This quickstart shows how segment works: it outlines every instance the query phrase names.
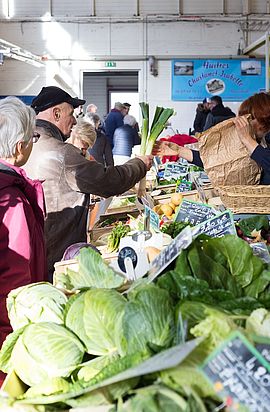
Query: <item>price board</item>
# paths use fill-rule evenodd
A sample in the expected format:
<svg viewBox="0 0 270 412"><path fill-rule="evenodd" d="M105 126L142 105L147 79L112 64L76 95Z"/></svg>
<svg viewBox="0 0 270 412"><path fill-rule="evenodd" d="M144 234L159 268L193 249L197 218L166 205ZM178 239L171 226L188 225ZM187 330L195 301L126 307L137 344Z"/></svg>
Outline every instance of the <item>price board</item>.
<svg viewBox="0 0 270 412"><path fill-rule="evenodd" d="M245 410L251 412L268 412L270 404L270 365L254 346L239 332L235 332L229 339L208 358L202 368L203 372L213 384L216 392L223 399L228 411L232 412L241 410L241 406L245 407Z"/></svg>
<svg viewBox="0 0 270 412"><path fill-rule="evenodd" d="M230 211L227 210L197 225L194 229L193 235L205 234L211 237L220 237L229 234L236 234L236 231L233 216Z"/></svg>
<svg viewBox="0 0 270 412"><path fill-rule="evenodd" d="M181 221L186 223L190 223L192 225L196 225L217 215L217 212L210 206L206 204L201 203L185 199L184 199L181 204L175 217L175 221Z"/></svg>
<svg viewBox="0 0 270 412"><path fill-rule="evenodd" d="M187 175L189 168L187 165L182 165L178 163L174 162L176 163L171 162L173 163L166 163L164 174L164 178L169 179L167 178L172 178L177 179L178 177Z"/></svg>
<svg viewBox="0 0 270 412"><path fill-rule="evenodd" d="M176 186L176 193L180 193L193 190L192 189L192 182L185 179L180 179L180 181Z"/></svg>
<svg viewBox="0 0 270 412"><path fill-rule="evenodd" d="M155 231L159 231L160 224L159 215L156 213L150 208L146 205L145 206L145 216L149 216L150 222L150 228L151 228Z"/></svg>
<svg viewBox="0 0 270 412"><path fill-rule="evenodd" d="M181 250L186 249L192 242L192 234L191 229L188 225L178 236L174 238L170 244L160 252L158 256L151 262L149 271L148 272L148 283L152 282L160 273L162 273L165 268L180 254Z"/></svg>

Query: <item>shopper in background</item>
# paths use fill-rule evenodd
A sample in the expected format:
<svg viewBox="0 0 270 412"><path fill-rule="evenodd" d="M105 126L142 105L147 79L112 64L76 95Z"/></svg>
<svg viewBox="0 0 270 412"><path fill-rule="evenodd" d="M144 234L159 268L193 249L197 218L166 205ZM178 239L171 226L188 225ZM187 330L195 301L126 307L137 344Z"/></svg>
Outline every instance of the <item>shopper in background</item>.
<svg viewBox="0 0 270 412"><path fill-rule="evenodd" d="M234 121L238 135L241 141L246 147L250 154L250 156L258 165L262 167L262 172L260 184L266 185L270 184L270 148L262 146L265 140L266 140L270 132L270 94L263 92L254 95L243 101L239 108L238 115L241 117L236 117ZM203 166L199 151L189 149L167 141L157 141L153 150L153 154L161 156L168 155L178 155L185 159L191 163L201 167ZM256 137L256 140L250 135L250 124ZM240 116L251 114L251 120Z"/></svg>
<svg viewBox="0 0 270 412"><path fill-rule="evenodd" d="M114 164L117 165L123 164L129 160L131 156L133 146L138 145L141 143L138 133L135 129L137 123L136 118L130 115L125 115L123 122L124 122L123 126L119 127L114 131L113 140L113 152Z"/></svg>
<svg viewBox="0 0 270 412"><path fill-rule="evenodd" d="M94 104L93 103L89 104L86 108L86 114L89 113L96 113L97 111L97 106Z"/></svg>
<svg viewBox="0 0 270 412"><path fill-rule="evenodd" d="M107 197L123 193L135 185L146 173L150 169L153 156L141 156L131 160L126 164L122 166L104 168L102 164L95 161L90 161L81 156L80 151L72 145L66 144L65 140L69 137L72 129L76 123L73 113L75 108L86 102L77 98L73 98L62 89L54 86L43 87L37 97L33 99L32 106L37 114L37 130L41 136L34 148L24 170L32 177L44 180L44 190L48 215L45 224L45 233L47 249L47 256L50 276L54 269L54 263L61 259L66 248L72 244L86 241L86 224L88 213L90 194Z"/></svg>
<svg viewBox="0 0 270 412"><path fill-rule="evenodd" d="M123 103L123 110L122 112L124 116L128 114L129 114L129 109L130 111L131 104L130 104L126 102L127 103Z"/></svg>
<svg viewBox="0 0 270 412"><path fill-rule="evenodd" d="M209 113L210 112L209 107L209 103L208 103L206 98L202 100L204 101L203 102L198 104L196 110L196 114L193 125L193 129L194 129L191 133L191 134L200 133L204 130L204 126L206 121L207 116Z"/></svg>
<svg viewBox="0 0 270 412"><path fill-rule="evenodd" d="M96 133L95 129L91 124L84 120L81 120L77 122L77 123L72 129L71 135L66 141L66 143L68 143L72 144L80 150L81 154L82 155L87 158L90 159L90 155L87 151L92 148L95 143L96 139Z"/></svg>
<svg viewBox="0 0 270 412"><path fill-rule="evenodd" d="M100 118L98 114L92 113L86 113L85 121L90 123L95 129L96 133L96 140L94 145L89 150L90 155L98 162L102 164L106 167L107 166L112 166L114 165L111 145L110 144L107 138L100 128Z"/></svg>
<svg viewBox="0 0 270 412"><path fill-rule="evenodd" d="M104 123L105 133L110 143L112 148L113 148L113 135L116 128L123 126L123 118L126 113L126 110L121 102L116 102L113 109L110 112L107 116Z"/></svg>
<svg viewBox="0 0 270 412"><path fill-rule="evenodd" d="M231 111L232 110L228 107L224 107L222 99L220 96L213 96L209 98L208 97L207 101L209 105L210 113L208 113L203 130L204 131L221 122L230 118L235 117L235 113Z"/></svg>
<svg viewBox="0 0 270 412"><path fill-rule="evenodd" d="M21 167L26 163L32 150L33 144L38 138L35 128L35 111L13 96L0 100L0 258L0 347L11 328L7 315L6 298L10 290L30 283L47 280L47 274L44 238L44 215L45 211L43 190L40 180L33 181L28 178L25 172Z"/></svg>

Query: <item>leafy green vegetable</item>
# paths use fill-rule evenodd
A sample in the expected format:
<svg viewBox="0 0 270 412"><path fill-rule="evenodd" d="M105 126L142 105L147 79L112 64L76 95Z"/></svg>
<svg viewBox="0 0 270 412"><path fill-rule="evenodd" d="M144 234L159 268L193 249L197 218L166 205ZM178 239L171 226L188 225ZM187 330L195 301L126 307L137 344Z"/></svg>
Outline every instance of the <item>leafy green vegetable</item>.
<svg viewBox="0 0 270 412"><path fill-rule="evenodd" d="M33 386L28 389L23 396L23 398L32 398L36 396L49 395L62 393L66 393L69 391L70 387L70 383L66 380L60 377L56 377L41 383Z"/></svg>
<svg viewBox="0 0 270 412"><path fill-rule="evenodd" d="M189 223L181 222L169 222L171 223L166 223L161 227L161 231L169 235L173 238L175 238L186 226L190 225Z"/></svg>
<svg viewBox="0 0 270 412"><path fill-rule="evenodd" d="M209 309L205 309L208 316L194 327L189 330L191 334L196 337L205 337L204 341L199 345L204 347L209 354L215 349L229 336L231 332L237 329L237 326L229 316L224 313L215 310Z"/></svg>
<svg viewBox="0 0 270 412"><path fill-rule="evenodd" d="M0 353L0 370L6 373L7 373L12 369L11 356L12 352L17 341L19 337L23 332L25 328L25 326L21 328L16 330L8 335L3 343Z"/></svg>
<svg viewBox="0 0 270 412"><path fill-rule="evenodd" d="M184 366L181 364L174 368L165 370L160 372L160 380L172 389L183 392L184 394L185 388L192 388L201 398L211 397L215 398L216 396L212 385L199 369L191 366Z"/></svg>
<svg viewBox="0 0 270 412"><path fill-rule="evenodd" d="M248 332L261 336L267 337L270 338L270 312L263 308L259 308L261 309L254 310L251 314L247 319L246 324L246 328Z"/></svg>
<svg viewBox="0 0 270 412"><path fill-rule="evenodd" d="M111 232L108 238L108 242L107 247L109 252L117 251L118 250L121 238L125 237L130 231L130 227L127 225L125 225L121 222L119 222L111 231Z"/></svg>
<svg viewBox="0 0 270 412"><path fill-rule="evenodd" d="M68 377L82 360L85 351L84 347L75 334L68 330L63 326L53 323L45 323L28 324L18 339L11 354L11 363L12 367L23 382L30 386L42 383L48 379L55 377Z"/></svg>
<svg viewBox="0 0 270 412"><path fill-rule="evenodd" d="M158 412L162 411L177 412L207 412L201 399L197 395L196 393L190 393L189 397L186 399L178 393L163 385L152 385L137 389L134 393L135 396L131 397L128 401L121 405L118 405L117 412Z"/></svg>
<svg viewBox="0 0 270 412"><path fill-rule="evenodd" d="M97 288L117 288L124 284L125 279L112 270L104 261L101 255L92 249L86 248L82 248L78 256L78 261L79 265L78 272L68 270L66 276L60 276L55 272L55 283L60 287L67 288L68 290L73 289L80 289L88 287Z"/></svg>
<svg viewBox="0 0 270 412"><path fill-rule="evenodd" d="M45 322L52 322L60 324L64 324L63 317L63 310L67 301L67 297L58 289L49 283L43 282L35 283L20 287L13 290L8 294L7 301L7 308L10 321L13 331L30 323Z"/></svg>
<svg viewBox="0 0 270 412"><path fill-rule="evenodd" d="M122 334L121 329L121 322L126 303L125 298L119 293L113 290L107 289L93 289L79 294L73 299L67 309L65 320L66 326L75 333L85 344L88 353L95 355L103 355L116 354L119 350L118 343L119 336Z"/></svg>
<svg viewBox="0 0 270 412"><path fill-rule="evenodd" d="M151 344L164 348L169 347L174 337L175 331L174 310L172 302L168 292L159 288L153 285L144 285L143 287L136 289L132 293L128 295L129 300L126 305L122 321L123 336L122 343L123 352L129 354L137 351L142 352Z"/></svg>
<svg viewBox="0 0 270 412"><path fill-rule="evenodd" d="M79 380L84 380L85 382L89 381L97 375L102 369L110 364L113 360L116 360L120 357L116 355L113 357L107 356L103 356L97 357L89 361L82 365L77 374L78 381Z"/></svg>
<svg viewBox="0 0 270 412"><path fill-rule="evenodd" d="M245 236L251 237L252 236L252 232L254 229L258 231L262 229L263 228L267 230L269 229L269 221L268 216L262 215L255 215L254 217L250 217L245 219L241 219L237 224L240 228Z"/></svg>
<svg viewBox="0 0 270 412"><path fill-rule="evenodd" d="M252 249L246 242L234 235L227 235L220 238L197 238L187 250L182 251L176 262L175 271L182 275L191 275L195 278L201 279L207 282L210 289L223 289L232 293L234 297L248 296L257 298L264 289L270 284L269 271L267 265L259 258L253 255Z"/></svg>

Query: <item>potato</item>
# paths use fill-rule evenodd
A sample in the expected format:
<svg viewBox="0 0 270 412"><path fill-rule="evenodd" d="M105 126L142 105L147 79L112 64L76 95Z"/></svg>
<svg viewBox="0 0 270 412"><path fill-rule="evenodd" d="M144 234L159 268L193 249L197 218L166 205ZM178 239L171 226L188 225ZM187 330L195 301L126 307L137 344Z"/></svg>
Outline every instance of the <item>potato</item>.
<svg viewBox="0 0 270 412"><path fill-rule="evenodd" d="M159 203L158 205L157 205L153 207L153 211L158 214L159 212L159 210L161 206Z"/></svg>
<svg viewBox="0 0 270 412"><path fill-rule="evenodd" d="M169 205L174 211L176 207L176 205L174 203L170 202Z"/></svg>
<svg viewBox="0 0 270 412"><path fill-rule="evenodd" d="M179 206L183 199L183 197L181 193L173 193L171 196L171 201L175 206Z"/></svg>
<svg viewBox="0 0 270 412"><path fill-rule="evenodd" d="M160 208L160 210L165 216L170 217L173 213L173 211L172 207L168 204L162 204Z"/></svg>
<svg viewBox="0 0 270 412"><path fill-rule="evenodd" d="M151 262L152 262L155 258L160 252L160 250L154 247L149 246L145 248L146 254L147 252L148 261Z"/></svg>

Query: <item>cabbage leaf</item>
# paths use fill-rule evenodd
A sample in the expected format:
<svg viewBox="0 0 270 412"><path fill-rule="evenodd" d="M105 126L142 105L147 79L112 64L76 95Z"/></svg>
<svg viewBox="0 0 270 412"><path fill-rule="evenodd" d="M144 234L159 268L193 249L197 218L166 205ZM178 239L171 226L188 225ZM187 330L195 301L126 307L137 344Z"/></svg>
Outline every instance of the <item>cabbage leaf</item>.
<svg viewBox="0 0 270 412"><path fill-rule="evenodd" d="M170 346L175 335L176 330L174 316L174 307L169 294L166 290L161 289L152 284L150 285L144 285L140 288L134 290L129 296L129 300L126 306L122 321L123 335L122 344L122 348L125 353L133 353L137 351L142 352L147 349L148 346L152 347L166 348Z"/></svg>
<svg viewBox="0 0 270 412"><path fill-rule="evenodd" d="M112 270L105 262L100 254L89 248L82 248L77 256L78 262L78 272L68 269L65 276L55 273L54 276L54 280L57 285L68 290L75 290L89 287L96 288L112 289L121 287L125 282L125 278Z"/></svg>
<svg viewBox="0 0 270 412"><path fill-rule="evenodd" d="M92 289L75 296L67 308L67 312L65 318L65 325L78 336L85 345L89 354L96 355L112 355L118 352L119 348L117 344L121 330L121 319L126 303L126 299L121 294L114 290L106 289Z"/></svg>

